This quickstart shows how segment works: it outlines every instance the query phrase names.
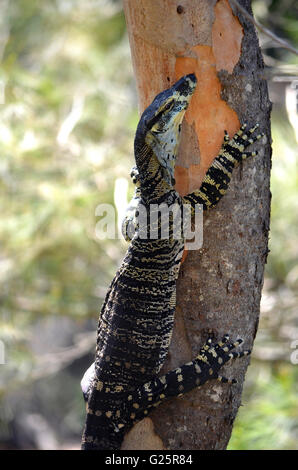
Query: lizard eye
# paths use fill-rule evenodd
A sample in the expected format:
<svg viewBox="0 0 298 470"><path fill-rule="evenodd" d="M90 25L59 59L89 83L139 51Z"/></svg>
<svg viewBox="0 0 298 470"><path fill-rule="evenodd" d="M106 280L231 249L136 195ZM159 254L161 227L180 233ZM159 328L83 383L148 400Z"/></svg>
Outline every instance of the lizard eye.
<svg viewBox="0 0 298 470"><path fill-rule="evenodd" d="M156 133L157 129L156 125L158 125L158 128L161 129L164 127L165 123L162 119L162 116L168 112L172 109L175 103L174 100L170 100L167 104L160 108L159 112L150 120L147 122L147 126L151 127L151 131L155 131Z"/></svg>
<svg viewBox="0 0 298 470"><path fill-rule="evenodd" d="M161 121L157 123L156 123L151 130L151 131L153 134L157 134L162 132L165 126L165 122Z"/></svg>

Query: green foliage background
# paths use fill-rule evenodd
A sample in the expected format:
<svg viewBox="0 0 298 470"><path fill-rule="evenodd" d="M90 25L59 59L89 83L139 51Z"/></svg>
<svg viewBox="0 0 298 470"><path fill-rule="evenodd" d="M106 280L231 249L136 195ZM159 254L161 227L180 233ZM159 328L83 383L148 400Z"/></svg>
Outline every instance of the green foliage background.
<svg viewBox="0 0 298 470"><path fill-rule="evenodd" d="M50 0L43 2L36 0L2 0L0 23L0 210L0 285L0 336L5 349L5 365L0 365L0 448L77 448L85 412L79 384L82 372L92 360L98 312L107 287L125 250L126 244L119 240L98 240L95 235L95 208L100 203L114 204L115 183L126 179L132 192L128 176L133 162L133 136L138 119L136 95L129 48L121 2L108 0ZM285 107L285 100L281 97L274 105L272 125L273 134L272 209L270 247L262 305L262 317L252 362L246 380L242 407L237 417L229 449L297 449L297 365L293 365L294 342L298 337L297 305L298 267L297 139ZM294 43L297 39L297 25L294 2L288 1L285 12L281 1L254 2L256 12L265 24ZM273 48L263 37L265 57L269 62L272 77L289 75L285 68L295 66L293 55L283 50ZM45 441L40 441L40 429L44 429Z"/></svg>

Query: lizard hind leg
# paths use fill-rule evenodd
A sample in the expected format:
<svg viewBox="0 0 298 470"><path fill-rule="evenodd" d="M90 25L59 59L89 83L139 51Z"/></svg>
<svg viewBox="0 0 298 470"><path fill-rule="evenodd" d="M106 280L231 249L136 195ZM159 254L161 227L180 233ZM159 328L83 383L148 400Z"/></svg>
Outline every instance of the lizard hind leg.
<svg viewBox="0 0 298 470"><path fill-rule="evenodd" d="M151 410L157 407L165 400L172 397L179 397L197 387L202 385L208 381L214 379L224 383L236 384L236 379L228 379L218 374L221 368L232 359L239 358L250 354L251 350L237 351L231 351L236 348L244 341L240 338L234 342L230 341L229 335L225 335L218 343L213 344L210 336L194 360L175 369L162 376L148 382L131 393L127 394L124 401L125 415L128 417L129 427L149 414Z"/></svg>

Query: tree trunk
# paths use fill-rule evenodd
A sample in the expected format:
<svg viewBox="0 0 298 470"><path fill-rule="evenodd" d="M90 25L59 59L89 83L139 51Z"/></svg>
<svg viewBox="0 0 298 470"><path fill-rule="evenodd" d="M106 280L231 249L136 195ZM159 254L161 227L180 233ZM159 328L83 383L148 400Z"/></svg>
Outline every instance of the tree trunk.
<svg viewBox="0 0 298 470"><path fill-rule="evenodd" d="M254 26L226 0L123 0L139 97L141 112L148 105L157 93L167 88L183 75L194 72L198 80L197 88L185 117L176 174L177 189L183 195L199 187L205 172L220 149L225 128L232 136L245 121L250 126L258 122L265 136L257 145L260 154L255 158L245 161L242 166L234 171L229 190L217 207L204 215L204 247L198 251L189 251L181 269L177 290L177 304L175 326L169 355L162 373L193 359L206 338L208 330L212 330L217 340L228 332L233 340L239 337L245 338L244 347L251 348L257 331L264 267L266 261L270 210L270 196L269 183L271 163L270 111L271 107L263 74L264 67ZM223 375L237 378L238 385L221 384L213 381L179 399L173 399L161 406L147 418L135 426L125 438L122 449L225 449L230 437L233 423L240 403L244 377L249 361L243 357L224 369ZM242 0L240 4L252 14L249 0Z"/></svg>

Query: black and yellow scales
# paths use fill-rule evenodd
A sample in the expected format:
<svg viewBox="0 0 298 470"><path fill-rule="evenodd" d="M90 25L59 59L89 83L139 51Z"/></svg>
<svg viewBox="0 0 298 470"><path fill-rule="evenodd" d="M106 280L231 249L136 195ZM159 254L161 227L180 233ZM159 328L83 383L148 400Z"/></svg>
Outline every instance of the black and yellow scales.
<svg viewBox="0 0 298 470"><path fill-rule="evenodd" d="M160 377L159 373L167 355L172 333L176 300L176 284L184 246L183 232L179 240L173 237L174 217L170 217L169 237L152 239L138 236L140 228L136 222L139 204L149 209L150 205L189 205L194 212L196 204L201 204L205 210L215 206L227 190L233 169L242 160L257 153L244 150L263 135L254 135L257 125L246 131L246 125L242 126L231 140L226 132L220 152L209 169L199 189L182 198L174 189L174 170L180 137L181 123L197 82L195 75L191 74L181 78L175 85L159 94L144 112L138 125L135 138L135 155L136 165L131 174L137 187L132 206L134 212L128 215L124 224L126 238L129 239L131 223L135 223L136 227L125 256L108 290L101 312L98 329L95 362L86 372L81 384L87 405L87 416L82 441L82 449L119 449L125 434L136 422L142 419L167 398L180 396L212 379L228 382L218 373L227 361L247 354L251 351L232 352L242 341L231 342L228 335L215 345L210 337L194 360ZM150 222L148 218L148 234Z"/></svg>

